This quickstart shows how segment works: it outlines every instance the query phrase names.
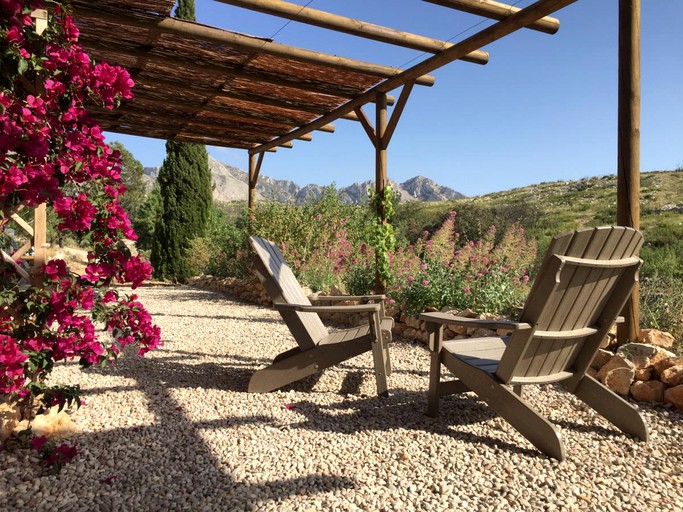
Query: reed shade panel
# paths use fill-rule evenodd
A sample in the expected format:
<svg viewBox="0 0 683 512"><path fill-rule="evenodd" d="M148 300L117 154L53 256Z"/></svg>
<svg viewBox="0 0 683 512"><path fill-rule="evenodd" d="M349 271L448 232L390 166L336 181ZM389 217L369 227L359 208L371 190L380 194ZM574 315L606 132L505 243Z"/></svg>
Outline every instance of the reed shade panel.
<svg viewBox="0 0 683 512"><path fill-rule="evenodd" d="M358 121L355 108L376 101L375 91L387 81L386 94L410 81L416 85L431 86L434 82L430 69L416 74L416 65L404 71L381 63L372 63L280 44L267 38L255 37L169 17L175 2L171 0L73 0L75 21L81 33L80 41L94 58L127 68L136 83L135 98L124 102L121 109L110 111L93 107L91 113L106 131L245 149L257 152L290 146L293 140L310 140L309 133L315 130L334 132L333 122L339 118ZM388 44L430 48L435 57L443 55L442 66L456 59L483 64L488 61L488 54L476 47L453 58L453 50L459 43L445 43L432 38L309 9L301 9L300 15L313 15L308 24L319 24L322 17L330 30L342 29L357 36L379 39ZM295 9L295 4L273 0L235 2L245 8ZM545 11L552 12L572 2L543 0L540 4L551 4ZM454 9L444 8L446 16ZM389 106L394 98L388 97Z"/></svg>

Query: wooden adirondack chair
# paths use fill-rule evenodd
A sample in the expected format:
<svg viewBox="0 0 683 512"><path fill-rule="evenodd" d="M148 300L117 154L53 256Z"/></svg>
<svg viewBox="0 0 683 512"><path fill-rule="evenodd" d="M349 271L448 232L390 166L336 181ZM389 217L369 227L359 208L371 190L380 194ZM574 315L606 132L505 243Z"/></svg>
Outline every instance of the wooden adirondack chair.
<svg viewBox="0 0 683 512"><path fill-rule="evenodd" d="M521 398L521 386L531 384L558 383L626 433L647 441L648 431L642 418L633 406L586 373L601 343L628 299L638 278L638 272L642 262L637 256L643 240L640 232L624 227L603 227L582 230L558 236L553 239L528 297L519 322L495 321L462 318L440 313L424 313L420 318L427 322L431 360L428 414L437 415L439 397L448 394L473 391L540 450L562 461L565 455L559 430ZM443 341L443 327L448 324L512 330L510 337L491 337ZM441 363L457 377L449 382L440 382Z"/></svg>
<svg viewBox="0 0 683 512"><path fill-rule="evenodd" d="M256 254L253 259L258 276L299 346L278 355L271 365L255 372L249 382L249 392L266 392L274 390L363 353L372 350L378 395L388 396L387 379L391 372L388 346L394 319L384 315L383 295L351 296L321 296L316 300L329 302L350 301L360 301L365 303L357 305L313 305L303 291L275 243L252 235L249 240ZM324 312L367 313L370 324L329 333L317 314Z"/></svg>

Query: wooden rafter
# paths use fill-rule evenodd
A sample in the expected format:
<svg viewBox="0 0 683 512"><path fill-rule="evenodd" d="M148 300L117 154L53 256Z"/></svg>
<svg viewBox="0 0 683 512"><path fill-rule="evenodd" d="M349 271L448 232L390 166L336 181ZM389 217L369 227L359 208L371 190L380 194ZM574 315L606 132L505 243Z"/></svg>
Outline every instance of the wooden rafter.
<svg viewBox="0 0 683 512"><path fill-rule="evenodd" d="M353 35L430 53L437 53L453 45L451 43L374 24L283 1L277 0L217 0L223 3L312 25ZM462 60L478 64L486 64L489 59L488 53L480 50L476 50L462 57Z"/></svg>
<svg viewBox="0 0 683 512"><path fill-rule="evenodd" d="M258 152L277 146L280 140L292 140L302 134L307 133L352 111L357 107L370 102L378 93L391 91L407 82L432 71L469 53L473 50L489 44L526 26L543 17L577 1L578 0L540 0L526 8L454 45L446 50L427 59L396 76L387 79L356 98L351 100L325 115L321 116L312 122L295 130L284 136L249 151Z"/></svg>
<svg viewBox="0 0 683 512"><path fill-rule="evenodd" d="M485 17L498 20L502 20L511 15L522 10L516 7L491 0L422 0L427 2ZM545 16L528 25L527 28L550 34L554 34L559 30L560 22L555 18Z"/></svg>

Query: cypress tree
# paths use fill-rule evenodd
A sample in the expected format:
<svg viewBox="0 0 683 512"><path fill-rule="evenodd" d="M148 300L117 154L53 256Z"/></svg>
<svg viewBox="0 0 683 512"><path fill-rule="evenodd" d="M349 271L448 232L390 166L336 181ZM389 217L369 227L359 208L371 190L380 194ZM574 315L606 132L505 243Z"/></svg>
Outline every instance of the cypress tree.
<svg viewBox="0 0 683 512"><path fill-rule="evenodd" d="M212 202L212 191L211 176L208 164L208 155L204 145L167 141L166 146L166 157L159 173L159 182L161 197L161 211L155 227L151 256L155 277L181 283L191 277L187 259L193 257L188 252L191 240L204 235ZM180 19L195 21L195 0L179 0L174 15Z"/></svg>
<svg viewBox="0 0 683 512"><path fill-rule="evenodd" d="M161 197L161 214L157 220L152 247L151 260L157 278L181 282L190 277L186 261L191 255L187 253L191 240L204 235L212 202L212 188L208 162L208 155L203 145L167 141L166 146L167 155L159 172L159 182Z"/></svg>
<svg viewBox="0 0 683 512"><path fill-rule="evenodd" d="M195 4L194 0L179 0L178 4L174 13L174 17L185 20L190 21L196 21L195 12Z"/></svg>

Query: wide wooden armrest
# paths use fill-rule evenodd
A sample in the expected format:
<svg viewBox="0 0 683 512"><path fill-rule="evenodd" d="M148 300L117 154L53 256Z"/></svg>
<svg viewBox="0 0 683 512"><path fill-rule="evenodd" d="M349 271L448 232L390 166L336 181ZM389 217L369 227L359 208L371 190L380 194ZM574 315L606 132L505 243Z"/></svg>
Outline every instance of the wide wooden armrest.
<svg viewBox="0 0 683 512"><path fill-rule="evenodd" d="M309 299L311 302L326 301L332 302L347 301L356 301L385 300L387 296L379 294L377 295L318 295L310 296Z"/></svg>
<svg viewBox="0 0 683 512"><path fill-rule="evenodd" d="M509 320L492 320L472 318L460 317L445 313L433 312L420 314L420 319L429 323L444 324L458 325L475 328L485 328L495 330L499 329L510 330L529 329L532 327L527 323L517 322Z"/></svg>
<svg viewBox="0 0 683 512"><path fill-rule="evenodd" d="M373 304L349 305L323 306L313 305L289 304L274 304L273 307L279 311L293 311L317 313L332 313L336 312L347 313L361 313L365 312L372 313L381 311L381 304L377 303L371 303Z"/></svg>

